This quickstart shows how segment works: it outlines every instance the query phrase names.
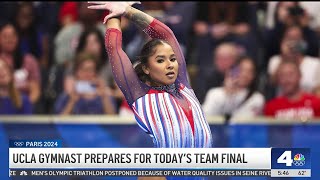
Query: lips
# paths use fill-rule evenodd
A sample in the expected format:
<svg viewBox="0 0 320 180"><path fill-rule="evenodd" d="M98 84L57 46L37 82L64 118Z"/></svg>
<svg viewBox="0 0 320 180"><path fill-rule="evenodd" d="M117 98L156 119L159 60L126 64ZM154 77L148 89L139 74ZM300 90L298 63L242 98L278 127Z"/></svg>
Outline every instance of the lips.
<svg viewBox="0 0 320 180"><path fill-rule="evenodd" d="M168 78L173 78L175 74L174 72L170 72L166 73L166 76L170 77Z"/></svg>

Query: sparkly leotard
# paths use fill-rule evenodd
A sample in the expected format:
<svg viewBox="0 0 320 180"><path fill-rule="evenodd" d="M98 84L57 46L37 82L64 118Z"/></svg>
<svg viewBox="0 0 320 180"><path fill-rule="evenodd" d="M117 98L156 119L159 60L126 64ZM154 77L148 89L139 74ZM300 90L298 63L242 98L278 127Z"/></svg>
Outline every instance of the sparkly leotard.
<svg viewBox="0 0 320 180"><path fill-rule="evenodd" d="M204 116L201 106L192 89L187 79L186 63L179 45L172 31L164 24L156 19L155 19L143 31L152 38L156 38L164 40L170 44L176 55L179 66L177 79L174 84L168 86L156 87L151 87L140 81L133 68L131 62L128 57L122 49L122 34L119 30L112 28L107 29L105 39L106 48L112 68L113 73L115 80L133 111L137 122L140 127L153 138L154 146L159 148L166 147L174 148L187 147L208 148L212 146L212 137L210 128Z"/></svg>

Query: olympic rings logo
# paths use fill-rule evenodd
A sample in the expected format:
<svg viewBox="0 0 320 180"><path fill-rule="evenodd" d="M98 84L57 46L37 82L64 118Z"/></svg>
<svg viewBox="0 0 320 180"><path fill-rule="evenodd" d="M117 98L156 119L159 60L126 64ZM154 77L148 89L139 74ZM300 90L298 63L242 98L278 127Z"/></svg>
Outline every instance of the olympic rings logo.
<svg viewBox="0 0 320 180"><path fill-rule="evenodd" d="M293 164L296 166L303 166L305 163L305 161L293 161Z"/></svg>
<svg viewBox="0 0 320 180"><path fill-rule="evenodd" d="M24 142L14 142L14 145L18 147L20 147L24 145Z"/></svg>

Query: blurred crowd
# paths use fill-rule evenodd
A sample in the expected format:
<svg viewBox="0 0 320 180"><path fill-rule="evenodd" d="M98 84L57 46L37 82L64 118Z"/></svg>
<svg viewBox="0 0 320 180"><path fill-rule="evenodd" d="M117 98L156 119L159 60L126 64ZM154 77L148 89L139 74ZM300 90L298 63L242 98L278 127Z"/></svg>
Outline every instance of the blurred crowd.
<svg viewBox="0 0 320 180"><path fill-rule="evenodd" d="M293 2L288 1L274 2L253 1L247 2L211 2L144 1L135 7L153 16L168 25L176 35L185 56L191 85L207 116L221 115L229 119L241 117L268 116L277 118L305 120L320 116L320 61L319 57L320 23L320 2ZM134 116L114 80L104 45L105 24L101 24L107 12L88 9L88 2L1 2L0 7L0 114L117 114L123 116ZM133 24L122 17L123 49L134 64L142 46L149 38Z"/></svg>

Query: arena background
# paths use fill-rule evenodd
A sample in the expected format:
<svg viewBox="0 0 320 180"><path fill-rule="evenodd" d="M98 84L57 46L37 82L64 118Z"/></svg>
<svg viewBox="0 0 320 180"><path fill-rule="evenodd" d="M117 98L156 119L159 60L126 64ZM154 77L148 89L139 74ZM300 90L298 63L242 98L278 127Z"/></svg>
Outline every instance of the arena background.
<svg viewBox="0 0 320 180"><path fill-rule="evenodd" d="M60 116L54 113L53 109L55 100L62 91L63 73L64 69L61 69L61 63L54 54L54 39L61 27L61 17L69 13L75 13L67 10L59 13L60 8L64 3L52 1L53 2L32 2L35 8L35 13L38 25L49 34L49 44L50 50L48 63L41 67L41 98L36 107L33 115L22 115L0 116L0 179L8 179L8 144L10 139L37 139L41 140L52 139L61 139L64 147L152 147L151 139L140 129L133 118L128 118L118 115L76 115ZM320 118L315 118L307 121L295 120L290 121L268 118L261 116L253 118L235 119L231 122L224 120L224 116L208 117L213 137L214 147L280 147L311 148L312 166L312 178L285 178L292 180L300 180L307 179L320 180ZM268 52L263 40L265 31L276 26L275 22L271 20L277 2L250 2L250 6L253 10L250 19L256 21L252 24L257 44L248 44L256 48L252 55L256 58L259 74L259 84L260 90L265 90L266 75ZM202 87L195 87L198 76L205 72L206 68L211 61L211 56L203 52L213 52L206 46L195 48L195 39L191 38L184 41L190 79L200 98L204 96ZM1 2L0 7L0 23L12 21L19 2ZM318 1L310 13L316 14L310 27L318 33L320 28L317 23L319 8ZM141 3L157 16L160 8L158 1L152 1L149 4L145 2ZM239 177L212 177L208 179L220 180L253 179L263 180L271 178L261 177L257 178ZM104 178L82 177L78 179L137 179L134 177ZM196 13L182 8L178 12L190 14ZM11 179L43 179L43 178L13 178ZM134 37L129 31L125 38ZM68 57L73 55L67 53L63 54ZM100 22L104 18L101 12ZM180 31L181 26L173 31ZM201 2L190 2L194 5ZM204 60L200 62L196 57ZM59 177L58 179L72 179ZM58 178L45 178L49 180ZM191 23L188 28L193 28ZM195 52L200 49L200 54Z"/></svg>

